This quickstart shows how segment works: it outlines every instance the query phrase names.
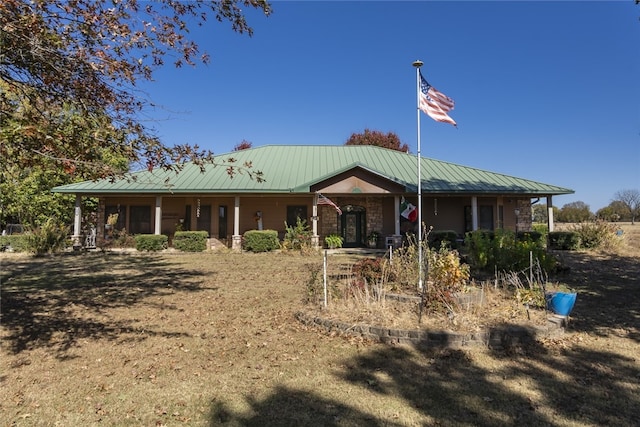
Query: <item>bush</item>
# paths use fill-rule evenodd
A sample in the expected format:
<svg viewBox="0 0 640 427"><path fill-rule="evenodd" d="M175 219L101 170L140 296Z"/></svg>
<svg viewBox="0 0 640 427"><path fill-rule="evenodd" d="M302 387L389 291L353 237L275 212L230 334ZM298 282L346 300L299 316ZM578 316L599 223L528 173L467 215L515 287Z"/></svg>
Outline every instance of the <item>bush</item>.
<svg viewBox="0 0 640 427"><path fill-rule="evenodd" d="M374 259L370 258L365 258L358 261L352 266L352 271L358 280L365 280L369 283L373 284L381 280L383 273L383 258L378 257Z"/></svg>
<svg viewBox="0 0 640 427"><path fill-rule="evenodd" d="M478 231L467 233L465 241L471 265L476 269L492 273L496 270L501 271L519 271L526 270L530 263L530 254L546 272L552 270L556 267L556 259L547 253L540 233L532 232L518 233L517 240L515 233L503 230L498 230L494 232Z"/></svg>
<svg viewBox="0 0 640 427"><path fill-rule="evenodd" d="M538 231L518 231L517 236L518 241L526 241L536 243L544 246L545 243L544 234Z"/></svg>
<svg viewBox="0 0 640 427"><path fill-rule="evenodd" d="M468 283L470 276L470 269L468 265L461 263L459 255L457 251L449 249L444 243L438 250L434 249L427 250L426 255L428 262L428 279L433 282L439 287L446 289L450 292L457 292L462 290L463 286Z"/></svg>
<svg viewBox="0 0 640 427"><path fill-rule="evenodd" d="M430 246L434 248L441 248L443 243L450 248L457 249L457 240L458 236L456 232L452 230L436 230L429 233L429 238Z"/></svg>
<svg viewBox="0 0 640 427"><path fill-rule="evenodd" d="M327 236L326 236L324 240L328 248L341 248L343 244L343 237L337 234L331 234Z"/></svg>
<svg viewBox="0 0 640 427"><path fill-rule="evenodd" d="M596 221L594 222L587 222L573 225L571 229L578 237L580 248L589 249L602 249L604 250L616 248L620 242L616 235L617 227L610 223L603 221Z"/></svg>
<svg viewBox="0 0 640 427"><path fill-rule="evenodd" d="M250 230L245 232L243 238L243 249L254 252L266 252L278 249L280 245L277 231L273 230Z"/></svg>
<svg viewBox="0 0 640 427"><path fill-rule="evenodd" d="M173 247L178 250L186 252L201 252L207 249L208 231L176 231L173 240Z"/></svg>
<svg viewBox="0 0 640 427"><path fill-rule="evenodd" d="M168 236L164 235L146 234L139 234L135 236L135 248L139 251L160 251L168 247Z"/></svg>
<svg viewBox="0 0 640 427"><path fill-rule="evenodd" d="M439 249L429 248L423 242L423 263L427 267L425 271L426 275L424 283L424 306L427 312L438 312L453 311L457 304L455 293L461 291L468 283L470 276L470 269L469 265L462 263L458 252L449 248L445 242ZM392 272L397 284L403 287L411 286L414 290L419 278L418 263L418 247L415 239L410 239L409 244L393 252Z"/></svg>
<svg viewBox="0 0 640 427"><path fill-rule="evenodd" d="M285 234L282 246L284 249L291 250L301 250L311 248L311 240L312 234L305 220L303 220L298 217L295 226L289 226L285 221Z"/></svg>
<svg viewBox="0 0 640 427"><path fill-rule="evenodd" d="M135 247L135 237L127 232L125 228L121 230L114 230L111 237L110 242L111 246L118 248L131 248Z"/></svg>
<svg viewBox="0 0 640 427"><path fill-rule="evenodd" d="M26 234L26 238L27 250L36 254L53 253L62 251L68 246L70 242L68 237L69 233L68 227L58 223L54 218L48 218L43 225L35 229L30 233Z"/></svg>
<svg viewBox="0 0 640 427"><path fill-rule="evenodd" d="M549 232L548 236L549 246L550 249L559 250L575 250L579 249L580 245L580 240L577 233L564 231L558 232Z"/></svg>
<svg viewBox="0 0 640 427"><path fill-rule="evenodd" d="M9 250L16 252L28 252L28 246L27 235L23 234L18 235L14 235L0 236L0 251L4 251Z"/></svg>
<svg viewBox="0 0 640 427"><path fill-rule="evenodd" d="M548 233L548 225L546 224L537 223L533 223L532 226L533 231L539 233L543 236L546 236Z"/></svg>

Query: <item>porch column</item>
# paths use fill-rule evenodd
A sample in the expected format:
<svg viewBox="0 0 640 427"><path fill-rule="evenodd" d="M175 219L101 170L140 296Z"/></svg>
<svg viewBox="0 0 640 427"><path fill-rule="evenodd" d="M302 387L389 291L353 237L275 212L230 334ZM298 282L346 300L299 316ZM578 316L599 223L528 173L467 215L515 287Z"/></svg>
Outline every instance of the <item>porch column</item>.
<svg viewBox="0 0 640 427"><path fill-rule="evenodd" d="M550 195L546 197L547 201L548 226L548 231L553 233L554 229L554 222L553 211L552 196Z"/></svg>
<svg viewBox="0 0 640 427"><path fill-rule="evenodd" d="M235 250L240 251L242 247L242 241L240 233L239 223L240 219L240 197L235 195L234 204L234 229L232 239L232 249Z"/></svg>
<svg viewBox="0 0 640 427"><path fill-rule="evenodd" d="M312 236L311 241L312 247L317 248L319 247L318 222L318 211L317 204L318 196L314 194L312 209Z"/></svg>
<svg viewBox="0 0 640 427"><path fill-rule="evenodd" d="M81 219L82 215L81 208L81 195L76 194L75 202L74 215L74 225L73 230L72 243L74 250L80 249L82 245L81 238Z"/></svg>
<svg viewBox="0 0 640 427"><path fill-rule="evenodd" d="M472 230L474 231L478 230L478 211L477 198L476 196L472 196L471 200L472 218Z"/></svg>
<svg viewBox="0 0 640 427"><path fill-rule="evenodd" d="M401 233L400 228L400 196L394 196L394 213L395 217L394 222L394 235L398 237Z"/></svg>
<svg viewBox="0 0 640 427"><path fill-rule="evenodd" d="M160 235L161 233L162 215L162 196L156 196L155 201L155 221L154 234L156 235Z"/></svg>

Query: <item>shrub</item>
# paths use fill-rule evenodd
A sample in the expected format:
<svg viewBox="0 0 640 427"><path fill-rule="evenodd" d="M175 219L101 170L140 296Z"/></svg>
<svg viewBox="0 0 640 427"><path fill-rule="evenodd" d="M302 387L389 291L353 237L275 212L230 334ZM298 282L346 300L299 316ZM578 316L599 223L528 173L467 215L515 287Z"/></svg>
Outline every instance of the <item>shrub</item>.
<svg viewBox="0 0 640 427"><path fill-rule="evenodd" d="M491 233L483 231L468 232L465 241L471 265L478 270L492 273L496 270L501 271L520 271L529 268L531 255L538 262L545 271L553 270L556 266L556 261L554 257L547 253L540 233L529 232L519 233L517 240L515 233L503 230L498 230Z"/></svg>
<svg viewBox="0 0 640 427"><path fill-rule="evenodd" d="M173 247L178 250L186 252L201 252L207 249L208 231L176 231L173 240Z"/></svg>
<svg viewBox="0 0 640 427"><path fill-rule="evenodd" d="M339 235L335 234L333 234L326 236L324 240L328 248L341 248L343 244L343 237Z"/></svg>
<svg viewBox="0 0 640 427"><path fill-rule="evenodd" d="M146 234L139 234L135 236L135 248L139 251L160 251L168 247L168 236L164 235Z"/></svg>
<svg viewBox="0 0 640 427"><path fill-rule="evenodd" d="M475 268L482 269L486 268L489 264L494 264L493 255L493 241L492 243L493 234L480 230L478 231L465 233L465 245L469 255L469 259Z"/></svg>
<svg viewBox="0 0 640 427"><path fill-rule="evenodd" d="M254 252L266 252L274 250L280 247L277 231L273 230L250 230L245 232L243 238L243 249Z"/></svg>
<svg viewBox="0 0 640 427"><path fill-rule="evenodd" d="M548 236L549 246L550 249L561 250L575 250L579 249L580 245L580 240L577 233L573 232L566 231L554 232L549 232Z"/></svg>
<svg viewBox="0 0 640 427"><path fill-rule="evenodd" d="M470 266L461 263L459 255L457 251L449 249L444 243L438 250L432 248L425 253L428 261L428 279L441 287L445 288L451 292L458 292L468 283L470 276Z"/></svg>
<svg viewBox="0 0 640 427"><path fill-rule="evenodd" d="M386 290L390 281L394 281L394 276L390 264L386 259L378 257L379 258L364 258L355 263L352 267L352 280L349 280L343 294L345 298L352 298L362 303L368 304L374 301L380 302L384 301Z"/></svg>
<svg viewBox="0 0 640 427"><path fill-rule="evenodd" d="M532 242L538 244L543 245L545 241L544 239L545 235L543 233L536 231L518 231L517 236L518 241L525 241Z"/></svg>
<svg viewBox="0 0 640 427"><path fill-rule="evenodd" d="M68 237L69 231L68 227L59 223L53 218L49 218L39 227L35 229L30 233L26 235L26 242L27 250L36 254L53 253L62 251L68 246L70 242Z"/></svg>
<svg viewBox="0 0 640 427"><path fill-rule="evenodd" d="M310 263L306 265L309 270L310 276L306 284L306 294L304 302L309 303L314 303L318 301L321 297L323 293L324 287L323 289L322 272L323 267L322 264L314 263Z"/></svg>
<svg viewBox="0 0 640 427"><path fill-rule="evenodd" d="M128 234L125 228L121 230L114 230L111 237L110 242L111 246L119 248L130 248L135 247L135 239L133 235Z"/></svg>
<svg viewBox="0 0 640 427"><path fill-rule="evenodd" d="M603 221L597 221L593 222L586 222L573 225L571 230L577 235L580 248L589 249L601 249L605 250L610 249L614 249L620 242L616 235L617 227L610 223Z"/></svg>
<svg viewBox="0 0 640 427"><path fill-rule="evenodd" d="M352 271L358 280L365 280L370 283L374 283L378 281L382 278L383 266L384 259L378 257L374 259L370 258L364 258L356 262L352 267Z"/></svg>
<svg viewBox="0 0 640 427"><path fill-rule="evenodd" d="M457 304L455 293L463 289L468 283L470 276L470 269L469 265L462 263L458 252L450 248L443 242L439 249L429 248L423 242L423 262L426 266L426 280L423 284L424 288L424 307L429 312L436 312L453 311ZM415 289L419 279L418 262L418 247L415 238L409 238L409 244L393 252L392 269L397 282L401 287L410 286Z"/></svg>
<svg viewBox="0 0 640 427"><path fill-rule="evenodd" d="M283 249L292 250L301 250L311 248L311 241L312 233L309 229L309 227L306 223L306 220L303 220L298 217L295 226L289 226L285 221L285 234L283 242Z"/></svg>
<svg viewBox="0 0 640 427"><path fill-rule="evenodd" d="M0 251L10 250L17 252L24 252L28 251L28 246L27 235L23 234L15 235L0 236Z"/></svg>
<svg viewBox="0 0 640 427"><path fill-rule="evenodd" d="M452 230L437 230L429 232L429 238L430 246L434 248L438 248L442 247L443 243L448 247L453 249L457 248L457 240L458 236L456 232Z"/></svg>

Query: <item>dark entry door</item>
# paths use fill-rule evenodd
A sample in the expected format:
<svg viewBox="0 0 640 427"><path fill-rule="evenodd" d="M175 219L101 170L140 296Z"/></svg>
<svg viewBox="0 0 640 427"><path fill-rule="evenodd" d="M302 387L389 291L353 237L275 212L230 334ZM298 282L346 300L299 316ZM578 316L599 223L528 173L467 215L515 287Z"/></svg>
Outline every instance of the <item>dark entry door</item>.
<svg viewBox="0 0 640 427"><path fill-rule="evenodd" d="M346 247L359 247L363 245L365 232L364 227L366 223L364 210L353 210L344 212L341 217L341 225L342 235L344 239L343 246Z"/></svg>
<svg viewBox="0 0 640 427"><path fill-rule="evenodd" d="M211 237L211 205L201 205L197 210L197 230L201 231L202 230L207 231Z"/></svg>

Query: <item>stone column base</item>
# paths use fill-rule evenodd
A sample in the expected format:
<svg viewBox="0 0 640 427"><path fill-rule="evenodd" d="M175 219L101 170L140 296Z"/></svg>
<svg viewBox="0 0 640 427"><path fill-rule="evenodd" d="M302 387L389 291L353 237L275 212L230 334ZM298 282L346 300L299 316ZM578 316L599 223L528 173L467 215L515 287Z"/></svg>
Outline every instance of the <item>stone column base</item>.
<svg viewBox="0 0 640 427"><path fill-rule="evenodd" d="M243 250L242 249L242 236L240 235L233 235L232 238L232 250L239 251Z"/></svg>

